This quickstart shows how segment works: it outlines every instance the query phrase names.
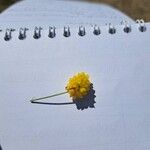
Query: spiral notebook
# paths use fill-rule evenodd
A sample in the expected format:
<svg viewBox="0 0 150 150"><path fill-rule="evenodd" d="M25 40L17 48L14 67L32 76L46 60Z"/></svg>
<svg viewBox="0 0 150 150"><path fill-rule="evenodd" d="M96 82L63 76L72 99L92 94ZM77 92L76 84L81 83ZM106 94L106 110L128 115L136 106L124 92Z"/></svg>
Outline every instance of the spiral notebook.
<svg viewBox="0 0 150 150"><path fill-rule="evenodd" d="M85 25L67 26L57 27L53 26L28 28L22 26L21 28L2 28L0 35L0 144L3 150L10 150L14 149L19 150L50 150L48 149L57 150L100 150L150 150L150 97L150 41L150 23L145 23L139 20L137 23L131 23L124 22L120 24L95 25L91 26ZM66 83L69 78L76 73L82 71L87 72L90 76L95 97L91 97L87 103L73 103L68 94L45 100L40 103L29 103L32 97L39 97L63 91L65 90Z"/></svg>
<svg viewBox="0 0 150 150"><path fill-rule="evenodd" d="M107 23L119 24L122 20L126 20L130 23L135 23L132 19L121 12L117 10L106 5L102 4L101 5L84 2L64 0L25 0L20 2L19 2L2 13L0 17L0 27L2 27L7 28L5 27L13 28L28 27L33 28L37 26L47 27L47 25L52 26L60 27L60 28L64 26L71 26L84 25L89 26L97 24L100 25L104 25Z"/></svg>

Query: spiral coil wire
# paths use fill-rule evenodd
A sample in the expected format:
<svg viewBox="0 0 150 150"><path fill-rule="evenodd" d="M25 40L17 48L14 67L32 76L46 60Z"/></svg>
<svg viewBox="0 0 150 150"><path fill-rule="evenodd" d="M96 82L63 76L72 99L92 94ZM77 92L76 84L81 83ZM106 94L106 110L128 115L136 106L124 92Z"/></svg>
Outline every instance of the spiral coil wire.
<svg viewBox="0 0 150 150"><path fill-rule="evenodd" d="M26 39L27 35L28 28L22 28L22 26L19 30L18 40L22 40ZM136 19L136 24L138 24L138 30L141 32L145 32L147 28L146 27L145 23L143 19L137 20ZM5 31L4 38L5 41L10 41L12 38L12 32L16 30L8 27ZM42 29L44 29L41 27L35 27L33 33L33 37L34 39L38 39L41 38ZM123 24L123 32L126 33L130 33L132 30L132 28L130 24L126 21L122 21L121 24L122 26ZM115 34L116 34L117 30L115 26L112 24L110 23L105 25L108 27L108 33L112 35ZM56 28L54 25L53 27L49 27L48 33L48 37L51 38L55 38L56 36ZM65 26L63 29L63 36L66 37L70 37L71 35L71 30L69 26ZM93 34L97 36L101 34L102 31L98 25L94 25L92 31L93 29ZM86 28L83 26L79 26L78 31L78 35L82 37L86 35ZM3 32L2 28L1 30L0 28L0 32Z"/></svg>

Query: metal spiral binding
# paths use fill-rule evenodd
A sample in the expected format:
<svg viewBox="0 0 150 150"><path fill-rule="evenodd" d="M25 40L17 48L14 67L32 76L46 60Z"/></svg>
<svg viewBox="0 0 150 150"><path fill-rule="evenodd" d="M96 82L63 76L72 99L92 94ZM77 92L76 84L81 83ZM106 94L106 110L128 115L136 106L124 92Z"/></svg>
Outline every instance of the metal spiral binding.
<svg viewBox="0 0 150 150"><path fill-rule="evenodd" d="M64 27L64 31L63 35L66 37L69 37L71 35L70 31L70 27Z"/></svg>
<svg viewBox="0 0 150 150"><path fill-rule="evenodd" d="M49 32L48 37L50 38L54 38L56 35L55 29L57 28L54 27L49 27Z"/></svg>
<svg viewBox="0 0 150 150"><path fill-rule="evenodd" d="M19 36L17 37L21 40L24 40L26 37L26 31L30 29L26 28L20 28L19 32Z"/></svg>
<svg viewBox="0 0 150 150"><path fill-rule="evenodd" d="M42 28L41 27L37 28L39 27L35 27L34 32L33 38L35 39L39 39L41 36L41 32Z"/></svg>
<svg viewBox="0 0 150 150"><path fill-rule="evenodd" d="M126 33L130 33L131 31L131 26L127 21L123 21L120 23L124 25L123 31Z"/></svg>
<svg viewBox="0 0 150 150"><path fill-rule="evenodd" d="M116 30L114 26L110 23L109 26L109 33L111 34L115 34L116 32Z"/></svg>
<svg viewBox="0 0 150 150"><path fill-rule="evenodd" d="M100 28L96 25L95 24L93 34L97 35L101 34Z"/></svg>
<svg viewBox="0 0 150 150"><path fill-rule="evenodd" d="M146 30L146 28L145 23L143 19L138 20L140 19L136 20L136 23L140 24L139 25L138 29L140 30L138 31L145 32Z"/></svg>
<svg viewBox="0 0 150 150"><path fill-rule="evenodd" d="M146 25L143 19L139 19L141 20L137 20L136 22L138 25L138 30L141 32L145 32L147 29ZM21 40L22 40L26 39L27 35L27 30L30 30L27 28L20 28L19 31L18 39ZM122 20L121 25L123 25L123 30L121 30L125 33L130 33L132 30L131 26L127 21L123 21ZM16 30L15 29L7 28L5 32L4 39L6 41L10 41L12 38L12 32ZM39 39L41 36L42 27L35 27L34 29L33 38L35 39ZM54 25L53 27L49 27L48 36L49 38L53 38L56 37L56 28ZM70 27L69 26L65 26L63 29L63 36L66 37L70 37L71 35ZM101 34L101 30L99 26L95 25L91 28L93 28L93 31L92 31L95 36L96 34L96 36ZM111 23L105 25L108 25L108 33L110 34L114 34L116 33L116 29ZM78 31L78 35L81 36L85 36L86 34L86 30L84 26L79 26ZM1 30L0 28L0 32L3 32L2 28Z"/></svg>
<svg viewBox="0 0 150 150"><path fill-rule="evenodd" d="M7 41L11 40L12 36L12 32L16 30L14 29L6 29L5 36L4 35L4 40Z"/></svg>
<svg viewBox="0 0 150 150"><path fill-rule="evenodd" d="M81 36L85 36L86 32L85 31L85 27L81 26L80 25L78 35Z"/></svg>

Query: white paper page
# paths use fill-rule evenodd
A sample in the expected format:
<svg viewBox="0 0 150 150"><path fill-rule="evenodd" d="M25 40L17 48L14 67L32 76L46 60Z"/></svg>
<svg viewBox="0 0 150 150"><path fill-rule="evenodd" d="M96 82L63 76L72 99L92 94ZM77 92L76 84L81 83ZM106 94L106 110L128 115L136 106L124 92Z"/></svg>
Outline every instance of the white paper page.
<svg viewBox="0 0 150 150"><path fill-rule="evenodd" d="M44 26L53 26L60 27L68 25L70 26L81 25L89 25L89 26L97 24L100 25L105 25L105 23L109 23L118 24L123 20L127 20L128 22L133 23L132 19L131 19L124 14L108 6L104 5L87 3L87 2L64 1L52 0L41 0L43 1L37 0L26 0L18 3L8 9L0 15L0 26L3 27L21 27L19 26L25 27Z"/></svg>
<svg viewBox="0 0 150 150"><path fill-rule="evenodd" d="M123 26L116 26L117 31L115 35L108 34L108 26L101 27L101 33L99 36L93 35L93 28L86 28L86 35L81 38L78 34L78 28L71 28L71 36L67 38L62 35L63 29L56 30L56 37L52 39L48 38L48 30L44 30L40 39L37 40L33 39L33 30L28 30L26 40L19 40L17 31L13 32L11 40L6 42L3 38L6 32L2 32L0 36L0 127L0 144L4 150L42 150L59 150L57 149L66 150L100 150L150 150L150 96L150 44L149 40L150 30L150 24L146 23L147 31L142 33L138 29L138 25L133 25L131 33L128 34L123 32ZM30 99L34 96L45 96L59 92L64 91L67 81L71 76L80 71L84 71L89 74L94 87L96 98L95 108L90 108L82 110L77 109L75 104L56 105L51 103L70 103L72 101L68 94L45 100L48 104L34 104L30 103Z"/></svg>

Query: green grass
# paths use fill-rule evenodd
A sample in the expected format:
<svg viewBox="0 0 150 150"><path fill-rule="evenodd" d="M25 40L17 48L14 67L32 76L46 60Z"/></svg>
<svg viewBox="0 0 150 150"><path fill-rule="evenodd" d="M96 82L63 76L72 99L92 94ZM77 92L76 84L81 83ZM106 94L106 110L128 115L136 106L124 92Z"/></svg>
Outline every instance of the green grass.
<svg viewBox="0 0 150 150"><path fill-rule="evenodd" d="M0 12L1 12L11 5L17 1L19 0L0 0Z"/></svg>

